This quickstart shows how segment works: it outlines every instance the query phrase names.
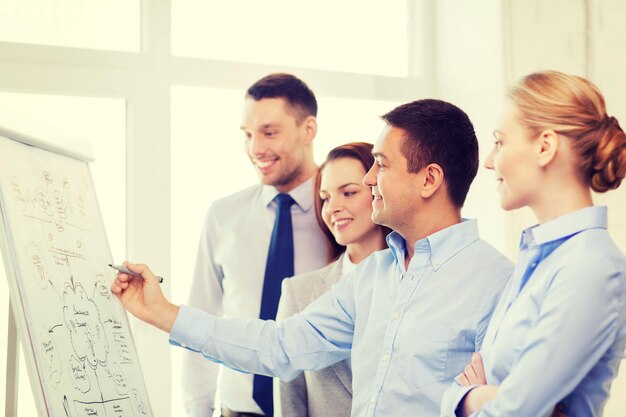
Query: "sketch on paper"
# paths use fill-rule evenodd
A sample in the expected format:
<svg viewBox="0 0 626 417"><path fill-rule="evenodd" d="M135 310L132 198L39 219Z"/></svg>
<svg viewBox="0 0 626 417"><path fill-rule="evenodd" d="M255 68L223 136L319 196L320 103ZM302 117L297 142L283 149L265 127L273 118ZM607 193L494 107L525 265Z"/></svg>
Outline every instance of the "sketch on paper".
<svg viewBox="0 0 626 417"><path fill-rule="evenodd" d="M46 406L50 416L73 417L147 417L152 415L136 353L124 311L116 298L111 295L109 285L115 274L107 269L111 256L86 163L0 137L0 199L4 226L9 242L19 292Z"/></svg>

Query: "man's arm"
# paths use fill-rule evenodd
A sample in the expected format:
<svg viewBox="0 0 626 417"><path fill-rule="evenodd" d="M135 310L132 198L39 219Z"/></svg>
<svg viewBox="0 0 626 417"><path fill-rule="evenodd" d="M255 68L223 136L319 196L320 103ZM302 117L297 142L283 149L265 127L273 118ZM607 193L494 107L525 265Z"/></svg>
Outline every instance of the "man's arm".
<svg viewBox="0 0 626 417"><path fill-rule="evenodd" d="M178 307L166 300L159 287L157 279L147 266L124 263L130 270L141 274L145 279L139 279L122 273L118 274L111 289L121 301L126 309L139 319L170 333L170 339L172 343L200 353L209 359L237 370L280 377L285 380L292 380L302 370L319 370L347 358L351 348L354 329L354 304L352 282L346 278L313 303L303 312L288 319L279 327L272 321L219 318L191 307Z"/></svg>

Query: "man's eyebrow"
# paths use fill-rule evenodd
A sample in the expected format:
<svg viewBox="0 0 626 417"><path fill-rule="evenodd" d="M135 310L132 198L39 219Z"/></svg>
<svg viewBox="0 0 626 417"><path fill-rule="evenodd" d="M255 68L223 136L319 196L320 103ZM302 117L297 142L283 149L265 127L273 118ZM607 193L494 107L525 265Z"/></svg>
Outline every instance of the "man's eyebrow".
<svg viewBox="0 0 626 417"><path fill-rule="evenodd" d="M372 152L372 156L375 158L381 158L387 160L389 159L381 152Z"/></svg>
<svg viewBox="0 0 626 417"><path fill-rule="evenodd" d="M268 123L261 125L259 129L265 129L273 127L278 127L279 125L275 123ZM245 126L240 126L240 130L242 130L244 131L249 129Z"/></svg>

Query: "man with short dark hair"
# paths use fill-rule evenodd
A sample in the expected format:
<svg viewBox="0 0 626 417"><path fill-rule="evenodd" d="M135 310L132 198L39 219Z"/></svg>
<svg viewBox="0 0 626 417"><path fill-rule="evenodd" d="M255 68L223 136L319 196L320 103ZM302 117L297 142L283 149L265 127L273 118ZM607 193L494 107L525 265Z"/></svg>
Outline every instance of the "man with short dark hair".
<svg viewBox="0 0 626 417"><path fill-rule="evenodd" d="M271 319L275 317L282 278L320 268L327 263L327 242L315 219L315 209L313 205L315 164L312 144L317 131L316 117L317 103L314 94L304 82L292 75L279 73L269 75L257 81L246 91L241 129L244 134L246 152L257 172L261 183L214 202L207 213L198 251L196 267L188 304L219 317L246 319L258 318ZM223 415L234 416L244 413L261 416L272 414L272 378L254 376L224 368L221 374L220 397ZM183 361L183 397L189 417L209 417L213 415L219 366L194 354L185 354ZM278 195L291 198L287 212L290 216L292 231L285 232L292 237L292 258L278 266L284 267L271 277L269 256L274 230L277 226Z"/></svg>
<svg viewBox="0 0 626 417"><path fill-rule="evenodd" d="M389 249L373 253L328 292L279 326L272 322L220 319L185 306L178 307L164 299L153 275L145 265L128 265L132 270L143 274L146 279L128 282L129 276L120 274L111 288L128 310L138 317L170 333L171 342L238 369L272 375L289 380L305 369L321 369L351 356L353 379L352 416L421 416L438 416L442 396L449 384L481 346L493 309L513 269L511 262L479 237L476 221L461 219L461 207L478 167L478 146L473 127L467 115L455 106L439 100L421 100L400 106L382 117L387 123L373 149L376 162L364 178L364 183L372 188L373 220L394 230L387 238ZM139 291L145 303L132 301Z"/></svg>

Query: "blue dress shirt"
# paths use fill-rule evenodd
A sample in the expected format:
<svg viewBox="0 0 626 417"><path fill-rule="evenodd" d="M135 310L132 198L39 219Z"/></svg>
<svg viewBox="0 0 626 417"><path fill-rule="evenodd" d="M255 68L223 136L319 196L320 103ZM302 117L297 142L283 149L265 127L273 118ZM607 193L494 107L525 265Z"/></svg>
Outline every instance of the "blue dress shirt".
<svg viewBox="0 0 626 417"><path fill-rule="evenodd" d="M626 275L626 259L612 241L607 231L607 207L588 207L523 231L518 261L513 278L507 287L494 315L481 350L488 385L499 385L499 391L496 399L485 404L482 411L471 415L481 417L496 416L534 417L549 416L557 403L562 402L569 417L599 416L609 393L610 383L616 375L626 344ZM460 402L472 387L461 387L455 383L449 388L444 397L441 416L453 417Z"/></svg>
<svg viewBox="0 0 626 417"><path fill-rule="evenodd" d="M473 220L454 225L417 242L409 267L405 270L405 241L395 231L388 236L389 249L372 254L329 291L312 303L302 312L287 319L279 326L272 321L219 318L183 305L170 333L170 343L202 353L207 358L235 369L277 376L284 380L293 379L302 370L320 370L351 355L353 371L353 397L352 416L438 416L443 393L482 343L492 312L513 270L512 263L478 236L477 223Z"/></svg>

